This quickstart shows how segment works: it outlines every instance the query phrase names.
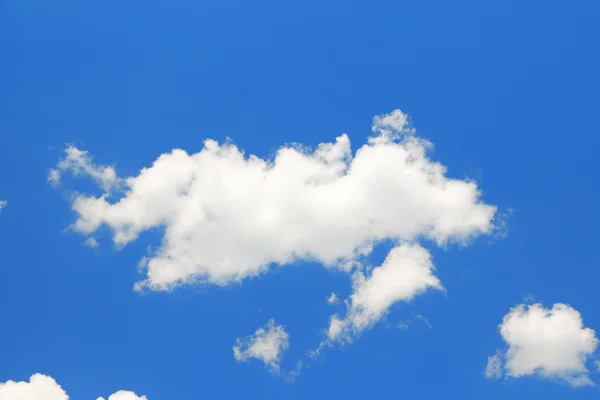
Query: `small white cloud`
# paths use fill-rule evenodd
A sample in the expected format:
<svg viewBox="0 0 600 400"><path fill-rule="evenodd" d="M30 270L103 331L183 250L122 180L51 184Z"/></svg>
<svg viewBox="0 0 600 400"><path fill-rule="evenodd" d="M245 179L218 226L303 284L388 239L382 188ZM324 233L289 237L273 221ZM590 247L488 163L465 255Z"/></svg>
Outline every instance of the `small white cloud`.
<svg viewBox="0 0 600 400"><path fill-rule="evenodd" d="M288 372L286 377L286 381L290 383L294 383L296 379L300 374L302 370L303 366L302 360L298 360L294 369Z"/></svg>
<svg viewBox="0 0 600 400"><path fill-rule="evenodd" d="M259 359L268 365L273 373L278 374L283 353L289 348L289 336L282 325L277 325L274 319L270 319L264 327L259 328L254 334L247 337L236 340L236 346L233 347L234 356L236 360L244 362L251 358Z"/></svg>
<svg viewBox="0 0 600 400"><path fill-rule="evenodd" d="M59 170L54 168L52 168L48 170L48 175L47 179L49 183L53 186L57 186L60 182L61 178L61 174Z"/></svg>
<svg viewBox="0 0 600 400"><path fill-rule="evenodd" d="M369 143L373 145L381 144L385 144L391 141L396 140L403 134L412 134L416 131L409 127L408 115L397 109L388 114L386 114L374 117L372 127L372 131L377 134L376 136L369 138Z"/></svg>
<svg viewBox="0 0 600 400"><path fill-rule="evenodd" d="M0 400L69 400L69 397L64 389L57 383L55 379L49 376L37 373L31 376L29 381L14 381L10 380L6 382L0 383ZM136 396L135 393L127 391L119 391L108 397L108 400L148 400L146 396ZM98 400L104 400L101 396Z"/></svg>
<svg viewBox="0 0 600 400"><path fill-rule="evenodd" d="M329 340L342 339L347 340L366 329L368 329L385 316L392 305L400 301L409 301L419 294L429 289L444 290L438 278L433 274L434 270L430 255L423 247L415 244L403 244L392 249L381 266L374 268L368 277L361 272L354 273L353 282L353 292L350 298L348 310L344 319L339 319L335 314L331 319L327 335ZM426 318L420 316L416 317L428 325Z"/></svg>
<svg viewBox="0 0 600 400"><path fill-rule="evenodd" d="M499 379L502 375L502 353L498 350L495 355L488 357L488 360L484 374L486 378L491 379Z"/></svg>
<svg viewBox="0 0 600 400"><path fill-rule="evenodd" d="M84 245L91 248L95 248L98 247L99 244L95 238L91 237L84 242Z"/></svg>
<svg viewBox="0 0 600 400"><path fill-rule="evenodd" d="M114 167L108 166L98 166L93 163L87 151L83 151L73 146L68 146L64 151L66 155L58 164L56 168L49 169L48 174L48 180L50 184L57 185L61 179L61 173L67 171L76 176L81 175L86 175L90 177L100 185L103 190L109 192L121 184L120 179L118 178Z"/></svg>
<svg viewBox="0 0 600 400"><path fill-rule="evenodd" d="M405 321L407 322L400 322L395 325L395 327L399 329L404 331L408 330L408 329L410 325L410 321Z"/></svg>
<svg viewBox="0 0 600 400"><path fill-rule="evenodd" d="M3 200L0 200L0 210L5 207L7 206L7 201Z"/></svg>
<svg viewBox="0 0 600 400"><path fill-rule="evenodd" d="M525 296L524 301L525 304L532 304L536 302L535 296L532 294L527 294L529 295Z"/></svg>
<svg viewBox="0 0 600 400"><path fill-rule="evenodd" d="M135 392L121 390L109 396L107 400L148 400L146 396L139 396L134 393ZM96 400L103 400L105 399L101 397Z"/></svg>
<svg viewBox="0 0 600 400"><path fill-rule="evenodd" d="M35 374L30 377L29 381L22 381L18 382L10 380L0 384L0 400L70 400L66 393L56 381L52 377L40 374Z"/></svg>
<svg viewBox="0 0 600 400"><path fill-rule="evenodd" d="M429 321L425 316L421 315L416 315L415 318L416 319L420 321L427 327L430 329L433 329L433 327Z"/></svg>
<svg viewBox="0 0 600 400"><path fill-rule="evenodd" d="M339 299L336 294L332 292L330 296L327 299L328 304L332 305L333 304L337 304L340 302Z"/></svg>
<svg viewBox="0 0 600 400"><path fill-rule="evenodd" d="M551 309L546 309L540 303L531 305L522 304L512 309L504 318L499 328L504 341L508 344L508 350L501 356L505 359L504 368L506 376L517 378L529 375L534 375L544 378L559 380L566 382L575 387L595 384L589 377L589 372L586 366L587 359L596 351L598 343L594 330L584 327L581 315L578 311L566 304L554 304ZM491 357L492 367L488 360L488 366L493 372L502 368L498 364L500 359L498 355Z"/></svg>
<svg viewBox="0 0 600 400"><path fill-rule="evenodd" d="M427 328L432 329L433 329L433 327L427 318L422 315L417 315L412 319L411 319L399 322L392 326L394 327L401 330L406 331L408 330L410 326L413 322L413 320L417 320L424 324Z"/></svg>
<svg viewBox="0 0 600 400"><path fill-rule="evenodd" d="M345 327L345 321L341 320L340 319L337 314L334 314L330 319L329 327L327 331L327 335L330 340L334 340L338 338L342 333Z"/></svg>

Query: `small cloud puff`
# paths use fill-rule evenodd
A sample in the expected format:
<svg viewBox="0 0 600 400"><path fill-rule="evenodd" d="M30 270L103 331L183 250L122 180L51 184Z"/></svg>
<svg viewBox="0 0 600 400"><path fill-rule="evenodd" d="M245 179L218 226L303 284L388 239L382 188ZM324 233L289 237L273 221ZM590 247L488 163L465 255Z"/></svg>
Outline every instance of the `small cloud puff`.
<svg viewBox="0 0 600 400"><path fill-rule="evenodd" d="M340 319L337 315L331 316L329 328L327 332L328 340L344 339L349 342L352 337L371 327L385 316L392 305L400 301L409 301L419 294L429 289L444 290L439 280L434 274L434 269L429 252L419 245L403 244L392 249L381 266L375 267L367 277L361 272L354 273L353 282L353 291L348 303L348 309L344 318ZM417 318L430 327L428 320L420 314Z"/></svg>
<svg viewBox="0 0 600 400"><path fill-rule="evenodd" d="M65 158L60 161L56 168L51 168L48 172L48 182L52 185L59 185L62 172L69 172L76 176L82 175L91 177L98 184L107 192L119 186L121 182L116 173L114 167L108 166L98 166L94 164L91 157L87 151L83 151L71 145L64 150L65 154Z"/></svg>
<svg viewBox="0 0 600 400"><path fill-rule="evenodd" d="M484 374L486 378L491 379L497 379L501 378L502 374L502 353L498 350L495 355L488 357L488 360Z"/></svg>
<svg viewBox="0 0 600 400"><path fill-rule="evenodd" d="M146 396L137 396L134 392L121 390L109 396L107 400L148 400ZM96 400L105 400L105 399L101 397Z"/></svg>
<svg viewBox="0 0 600 400"><path fill-rule="evenodd" d="M328 304L332 305L334 304L338 304L340 301L336 294L333 291L327 299Z"/></svg>
<svg viewBox="0 0 600 400"><path fill-rule="evenodd" d="M485 373L487 378L499 378L504 374L509 377L517 378L530 375L562 381L575 387L595 384L588 376L589 372L586 366L587 359L596 351L598 343L594 330L583 326L582 316L578 311L566 304L554 304L551 309L546 309L540 303L531 305L522 304L510 310L499 327L502 337L509 347L504 354L498 351L494 356L489 357Z"/></svg>
<svg viewBox="0 0 600 400"><path fill-rule="evenodd" d="M433 329L433 327L430 322L425 316L421 315L416 315L415 318L416 319L422 322L427 328L432 329Z"/></svg>
<svg viewBox="0 0 600 400"><path fill-rule="evenodd" d="M95 238L91 237L84 242L84 245L91 248L95 248L99 246L99 244Z"/></svg>
<svg viewBox="0 0 600 400"><path fill-rule="evenodd" d="M280 363L282 358L282 354L289 348L289 336L282 325L277 325L274 319L270 319L265 326L258 329L254 334L247 337L236 340L236 346L233 347L234 358L239 361L244 362L251 358L259 359L264 362L266 366L270 367L272 373L278 374L280 369Z"/></svg>

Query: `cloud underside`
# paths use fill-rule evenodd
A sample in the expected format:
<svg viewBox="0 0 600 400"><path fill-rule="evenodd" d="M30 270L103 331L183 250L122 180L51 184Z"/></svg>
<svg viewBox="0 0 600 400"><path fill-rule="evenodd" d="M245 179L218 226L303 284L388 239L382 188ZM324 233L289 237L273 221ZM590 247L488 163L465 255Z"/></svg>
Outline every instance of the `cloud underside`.
<svg viewBox="0 0 600 400"><path fill-rule="evenodd" d="M121 247L137 239L143 231L163 227L161 244L145 255L140 263L146 277L135 285L136 290L170 290L180 285L199 282L224 285L263 273L272 265L287 265L300 260L315 261L329 268L338 268L351 274L353 293L345 302L347 310L343 316L333 315L327 333L327 340L348 339L381 319L393 303L408 300L429 289L442 290L428 251L418 242L424 239L441 246L451 243L467 244L475 236L491 233L495 228L496 207L482 202L476 182L446 177L446 167L428 158L432 144L416 136L403 112L396 110L388 114L375 117L368 142L353 154L348 135L344 134L331 143L321 143L313 151L301 145L282 146L272 160L247 155L235 145L206 140L202 150L194 154L177 149L159 156L152 164L133 176L120 177L113 166L96 165L88 153L71 146L66 149L65 156L49 174L50 183L59 184L66 173L89 177L97 183L103 194L98 195L77 193L73 198L72 207L77 217L71 228L91 238L88 243L98 244L98 229L108 227L116 246ZM363 264L377 244L390 239L394 244L383 265L364 269ZM330 303L335 303L338 297L330 297Z"/></svg>
<svg viewBox="0 0 600 400"><path fill-rule="evenodd" d="M586 365L589 356L595 352L598 342L594 330L584 327L581 315L578 311L568 305L557 303L550 309L546 309L540 303L528 306L520 305L512 309L504 318L499 328L502 337L509 347L504 353L499 351L493 356L489 358L485 375L489 378L499 378L504 375L515 378L532 375L544 378L563 381L575 387L579 386L594 385Z"/></svg>
<svg viewBox="0 0 600 400"><path fill-rule="evenodd" d="M0 384L0 400L69 400L69 397L63 388L52 377L41 374L35 374L30 377L29 381L8 381ZM121 390L109 396L107 400L147 400L147 396L137 396L134 392ZM101 397L96 400L105 400Z"/></svg>

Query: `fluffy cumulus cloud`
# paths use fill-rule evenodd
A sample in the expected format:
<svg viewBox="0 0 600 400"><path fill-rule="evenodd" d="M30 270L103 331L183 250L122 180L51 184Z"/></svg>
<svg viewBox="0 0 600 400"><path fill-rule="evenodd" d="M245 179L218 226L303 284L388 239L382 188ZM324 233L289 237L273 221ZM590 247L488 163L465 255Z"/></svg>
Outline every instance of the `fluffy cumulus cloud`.
<svg viewBox="0 0 600 400"><path fill-rule="evenodd" d="M7 201L5 200L0 200L0 210L5 207L6 207L7 203Z"/></svg>
<svg viewBox="0 0 600 400"><path fill-rule="evenodd" d="M499 328L501 335L508 347L504 353L498 352L488 359L486 374L487 378L498 378L504 375L516 378L531 375L563 381L575 386L594 385L593 381L589 377L589 372L586 366L588 359L596 350L598 343L594 330L584 326L581 315L578 311L568 305L558 303L548 310L540 304L529 305L520 305L512 309L504 318Z"/></svg>
<svg viewBox="0 0 600 400"><path fill-rule="evenodd" d="M135 286L139 289L168 290L178 285L200 281L222 285L264 272L272 264L286 265L298 260L316 261L328 267L351 268L359 258L369 254L376 243L389 239L404 243L426 237L442 245L451 242L464 243L476 235L488 233L493 229L496 207L482 203L476 182L447 178L445 166L428 159L430 143L415 136L404 113L397 111L373 119L374 136L352 155L349 137L344 133L332 143L321 143L314 151L298 146L282 146L272 160L246 155L234 145L205 140L203 150L193 154L177 149L159 156L151 165L131 177L119 177L113 167L96 165L88 153L71 146L66 149L65 156L49 174L50 181L57 184L65 172L92 177L104 192L100 195L79 194L74 197L72 207L77 216L72 229L90 236L103 226L111 229L115 245L123 246L136 239L141 232L158 227L164 228L162 243L140 261L146 272L146 278Z"/></svg>
<svg viewBox="0 0 600 400"><path fill-rule="evenodd" d="M0 400L69 400L69 397L65 391L52 377L41 374L35 374L30 377L29 381L22 381L18 382L10 380L0 384ZM135 393L128 391L119 391L110 396L107 400L147 400L146 396L139 397ZM102 397L97 400L104 400Z"/></svg>
<svg viewBox="0 0 600 400"><path fill-rule="evenodd" d="M260 360L271 369L272 373L279 373L281 360L284 352L289 348L289 336L282 325L277 325L274 319L270 319L264 327L259 328L254 334L245 338L237 339L236 344L233 348L234 358L239 361L246 361L252 358Z"/></svg>
<svg viewBox="0 0 600 400"><path fill-rule="evenodd" d="M300 260L315 261L329 268L338 268L352 274L353 293L344 302L347 311L342 315L333 315L320 349L335 342L348 341L383 318L394 303L408 300L430 289L443 290L442 285L435 275L430 253L418 243L424 239L443 247L451 243L465 245L476 236L490 233L501 226L496 207L483 202L476 182L448 177L444 166L430 159L431 143L416 136L407 116L399 110L373 118L372 133L366 143L353 153L348 135L343 134L330 143L321 143L312 150L300 145L282 146L270 160L247 154L231 143L220 144L208 138L199 152L191 154L179 149L160 155L153 163L132 176L119 177L114 167L95 163L91 155L72 146L67 147L64 158L49 173L50 182L58 186L65 174L86 175L98 184L102 194L76 193L71 206L77 217L71 228L89 237L87 245L94 247L101 227L107 227L116 246L126 246L146 230L162 228L162 242L143 256L140 264L146 276L134 285L137 290L170 290L180 285L197 282L224 285L263 273L273 264L286 265ZM288 341L283 329L270 331L267 325L249 346L237 346L236 357L241 360L256 356L276 369L279 352ZM372 269L363 266L376 244L391 240L394 246L382 264ZM334 305L340 300L333 294L327 301ZM280 338L280 342L269 342L262 336L270 338ZM268 347L275 343L281 347Z"/></svg>

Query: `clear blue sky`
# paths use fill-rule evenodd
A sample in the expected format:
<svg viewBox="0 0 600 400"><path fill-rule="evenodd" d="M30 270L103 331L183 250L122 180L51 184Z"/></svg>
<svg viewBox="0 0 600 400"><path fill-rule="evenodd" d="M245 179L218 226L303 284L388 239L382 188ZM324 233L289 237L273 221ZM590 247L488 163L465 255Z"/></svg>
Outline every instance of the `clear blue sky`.
<svg viewBox="0 0 600 400"><path fill-rule="evenodd" d="M367 2L311 1L105 1L101 2L6 0L0 2L0 199L8 202L0 212L0 304L2 308L0 381L26 381L34 372L52 376L74 400L95 399L126 388L152 400L189 399L365 399L583 399L599 397L597 388L572 386L536 376L490 380L483 375L490 355L507 347L497 329L510 308L533 299L546 307L565 302L581 313L585 326L600 330L598 241L600 61L600 3L593 1L371 1ZM399 109L409 115L419 136L435 144L430 158L448 167L448 177L476 180L484 201L508 215L506 238L484 234L465 247L450 244L444 249L425 241L445 291L433 290L392 306L387 315L349 344L331 346L315 361L305 355L320 343L332 312L344 313L344 305L329 306L325 298L333 291L343 300L353 292L349 274L308 262L276 269L222 287L208 282L181 286L168 291L135 292L132 285L146 277L136 266L149 247L161 244L162 230L152 228L118 250L111 242L112 231L106 226L94 233L99 247L84 246L85 236L67 229L78 217L71 207L73 190L100 194L90 180L68 178L58 190L47 183L48 170L56 166L67 143L89 151L99 165L114 165L119 176L135 176L162 154L178 148L194 153L201 151L208 137L223 143L228 136L246 153L269 159L281 145L297 142L312 147L348 132L353 152L368 141L373 117ZM273 317L289 334L289 350L282 356L281 369L290 372L299 358L304 366L294 384L270 372L260 360L236 361L232 349L238 339L251 334ZM385 245L371 254L370 263L378 266L386 256ZM587 364L591 379L600 382L591 354ZM412 320L405 331L396 325ZM430 328L417 315L427 317Z"/></svg>

